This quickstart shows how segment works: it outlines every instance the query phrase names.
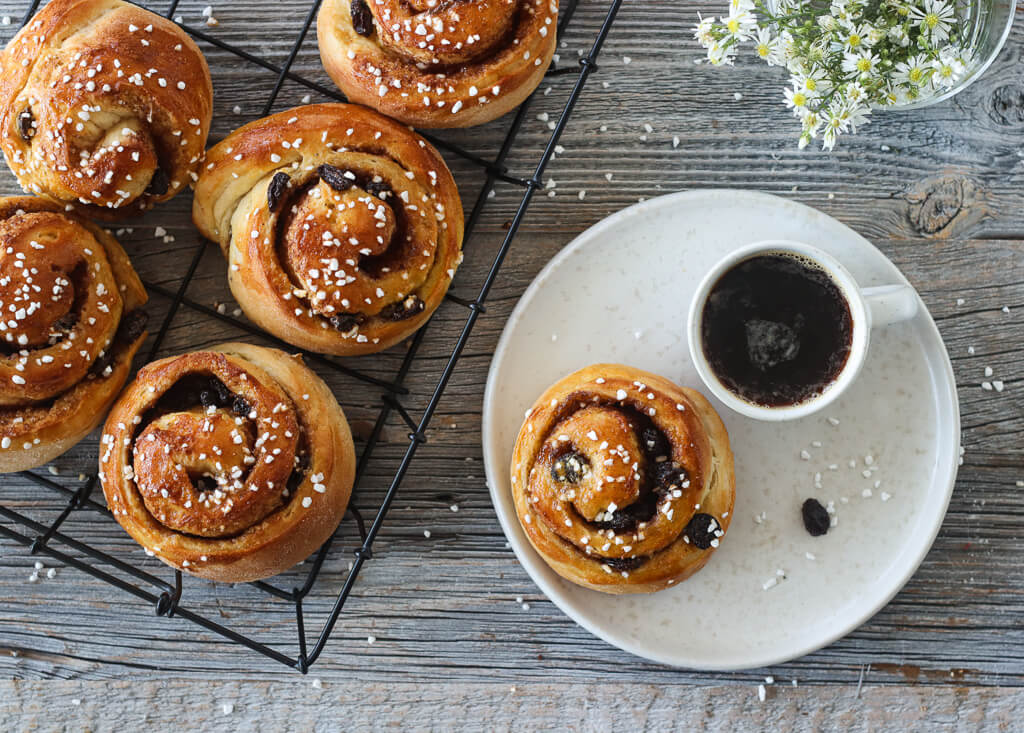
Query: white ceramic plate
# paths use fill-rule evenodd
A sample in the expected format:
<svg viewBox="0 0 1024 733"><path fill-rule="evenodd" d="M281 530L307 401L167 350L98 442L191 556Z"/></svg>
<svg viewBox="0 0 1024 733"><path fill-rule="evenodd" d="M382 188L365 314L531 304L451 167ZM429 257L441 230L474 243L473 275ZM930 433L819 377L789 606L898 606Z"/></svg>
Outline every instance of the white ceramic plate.
<svg viewBox="0 0 1024 733"><path fill-rule="evenodd" d="M544 389L563 375L595 362L621 362L663 375L682 385L703 389L688 356L685 315L694 287L714 262L735 248L760 239L802 240L826 250L844 263L862 287L906 281L896 267L870 243L843 224L809 207L765 194L714 189L670 195L632 206L595 225L562 250L529 286L504 329L489 372L483 412L483 446L489 487L502 527L523 566L549 598L580 625L615 646L652 660L684 667L721 670L758 667L789 660L822 647L856 628L884 606L913 574L933 542L947 508L959 461L959 418L954 377L942 340L923 302L915 319L873 333L870 354L859 379L833 406L804 420L772 425L745 418L715 403L728 429L736 459L736 501L730 530L704 570L678 586L652 595L610 596L576 586L556 576L530 546L515 515L509 483L511 452L526 409ZM825 537L813 538L803 528L799 507L808 496L835 503L836 525Z"/></svg>

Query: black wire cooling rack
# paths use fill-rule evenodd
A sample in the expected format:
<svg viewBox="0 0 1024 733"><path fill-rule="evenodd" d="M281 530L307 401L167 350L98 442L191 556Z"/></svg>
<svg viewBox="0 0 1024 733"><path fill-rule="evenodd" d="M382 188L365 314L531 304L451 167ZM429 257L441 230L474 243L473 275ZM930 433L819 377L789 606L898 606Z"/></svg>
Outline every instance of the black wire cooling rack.
<svg viewBox="0 0 1024 733"><path fill-rule="evenodd" d="M474 299L468 300L449 294L446 298L467 310L464 324L426 406L418 420L403 406L404 384L429 329L429 324L417 332L391 381L361 373L358 369L310 353L304 357L385 391L375 422L357 464L356 487L373 455L386 421L395 413L409 429L408 446L369 526L350 503L361 541L350 570L313 645L308 644L302 603L314 586L333 538L322 546L312 560L302 584L289 590L265 581L251 584L265 592L295 605L298 650L294 657L186 607L182 602L182 572L175 571L172 583L59 531L72 512L90 510L114 521L105 505L92 498L98 477L89 475L76 490L33 472L21 474L31 482L65 496L67 502L53 521L45 525L0 503L0 515L24 529L14 529L0 523L0 535L29 548L31 554L42 554L83 571L155 606L157 615L182 618L305 673L320 656L340 616L362 566L372 557L373 544L418 447L425 443L427 429L470 336L535 193L542 188L541 178L589 76L597 69L596 60L623 0L609 0L607 14L589 49L579 57L579 66L553 66L547 76L575 74L576 79L532 175L522 177L511 174L506 165L530 105L530 98L514 113L509 129L494 159L482 157L451 143L424 134L435 146L482 169L486 179L466 220L464 246L468 246L494 184L501 181L522 188L523 195L500 246ZM346 101L338 91L291 71L318 11L322 0L314 0L283 65L278 65L183 23L182 28L197 39L278 75L261 114L269 114L285 82L290 80L330 98ZM181 306L263 338L269 336L251 325L186 297L186 291L198 267L206 245L198 246L176 291L146 282L147 289L170 300L170 305L152 344L147 361L156 356ZM560 37L572 20L578 0L563 0L559 23ZM26 7L22 26L33 16L42 2L35 0ZM173 19L180 0L171 0L162 14ZM296 350L283 342L276 342L288 350ZM113 574L116 570L132 580Z"/></svg>

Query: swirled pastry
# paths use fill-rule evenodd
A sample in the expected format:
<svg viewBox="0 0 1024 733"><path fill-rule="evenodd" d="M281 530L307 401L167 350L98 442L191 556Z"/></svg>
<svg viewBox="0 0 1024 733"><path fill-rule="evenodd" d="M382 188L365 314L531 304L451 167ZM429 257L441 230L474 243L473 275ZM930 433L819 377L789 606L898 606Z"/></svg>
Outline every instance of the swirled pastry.
<svg viewBox="0 0 1024 733"><path fill-rule="evenodd" d="M162 359L143 368L112 409L101 440L100 474L107 503L116 519L136 541L168 565L205 578L231 582L249 581L277 574L304 560L331 536L345 513L354 480L355 458L351 435L344 414L327 386L296 357L273 349L229 342L211 350Z"/></svg>
<svg viewBox="0 0 1024 733"><path fill-rule="evenodd" d="M195 224L206 237L218 242L228 260L230 289L246 314L262 328L297 347L325 353L351 355L376 352L394 344L416 331L439 305L462 258L463 213L456 186L441 156L416 133L376 113L355 105L327 104L296 108L247 124L209 151L207 165L196 186L193 213Z"/></svg>
<svg viewBox="0 0 1024 733"><path fill-rule="evenodd" d="M659 376L621 365L598 364L569 375L548 389L528 412L514 449L511 478L515 507L522 526L533 547L559 575L582 586L609 593L653 592L683 580L702 568L728 529L734 498L733 458L726 429L708 401L696 391L679 387Z"/></svg>
<svg viewBox="0 0 1024 733"><path fill-rule="evenodd" d="M175 195L189 182L201 162L212 117L212 85L206 61L195 43L171 21L122 0L52 0L12 40L0 56L0 142L8 163L25 190L73 207L88 216L107 219L129 217Z"/></svg>
<svg viewBox="0 0 1024 733"><path fill-rule="evenodd" d="M318 17L318 41L325 70L350 100L369 106L410 125L428 128L466 127L491 121L518 106L538 86L551 61L556 44L558 0L325 0Z"/></svg>
<svg viewBox="0 0 1024 733"><path fill-rule="evenodd" d="M61 211L58 205L33 197L0 198L0 472L23 470L46 463L69 449L99 424L128 377L133 356L145 338L145 313L138 309L148 298L120 243L101 228Z"/></svg>

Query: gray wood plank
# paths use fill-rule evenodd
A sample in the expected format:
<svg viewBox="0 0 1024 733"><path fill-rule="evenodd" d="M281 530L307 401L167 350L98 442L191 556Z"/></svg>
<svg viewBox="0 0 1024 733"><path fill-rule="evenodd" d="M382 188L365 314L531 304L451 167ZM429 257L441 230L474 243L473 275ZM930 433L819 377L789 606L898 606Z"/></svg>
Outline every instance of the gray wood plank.
<svg viewBox="0 0 1024 733"><path fill-rule="evenodd" d="M43 732L67 730L148 730L166 726L208 731L313 731L402 729L429 730L463 729L492 731L535 730L602 731L623 729L642 731L751 730L810 731L841 730L853 733L896 729L910 733L952 730L1004 731L1016 728L1024 705L1024 691L1017 688L914 687L907 685L793 686L783 678L766 687L766 702L759 702L755 685L698 687L646 684L552 684L541 681L516 684L435 683L424 685L367 683L356 679L336 682L299 678L274 682L207 682L200 688L186 681L162 683L140 681L96 682L81 681L1 683L0 725L4 730L27 729Z"/></svg>
<svg viewBox="0 0 1024 733"><path fill-rule="evenodd" d="M501 689L526 683L697 684L717 686L692 694L675 686L644 710L712 710L728 701L724 716L752 715L752 687L766 674L801 680L799 702L787 703L785 715L853 721L895 708L945 720L990 709L996 721L1017 693L979 686L1024 686L1024 568L1021 564L1024 466L1024 157L1024 26L1014 27L1009 44L985 77L950 103L913 113L881 114L858 136L844 139L834 155L795 148L793 123L780 103L782 81L777 72L746 61L733 70L693 64L701 54L689 31L696 13L719 13L724 1L626 3L546 179L555 180L554 194L537 197L442 404L425 447L411 469L353 598L314 673L335 691L355 678L373 683L486 680ZM935 315L953 360L961 401L966 455L947 519L922 568L893 602L863 627L827 649L775 669L731 674L679 672L620 653L575 626L543 598L507 549L485 489L479 443L480 405L489 357L515 300L548 259L580 231L637 199L702 186L764 190L815 206L867 236L903 269ZM0 552L0 677L31 680L61 678L88 680L154 679L193 679L196 686L168 689L166 701L207 687L227 675L272 682L286 670L179 620L156 619L151 608L69 568L35 585L26 583L34 558L4 540ZM174 289L199 242L189 222L187 195L137 221L122 237L144 279ZM185 604L293 653L294 615L288 605L253 590L187 580ZM213 4L219 25L205 31L281 63L305 17L306 0ZM214 139L258 114L275 76L207 46L217 94ZM517 188L503 184L485 209L452 292L470 298L479 286L520 197ZM431 394L466 314L450 302L435 316L410 383L409 406L417 415ZM498 723L527 713L550 720L552 687L527 707L497 697L463 685L426 699L427 708L483 711ZM569 90L569 76L546 82L508 164L515 174L530 174L549 132L541 114L556 115ZM76 514L66 525L67 534L169 577L112 523L92 514ZM307 605L309 629L318 629L342 583L357 536L348 520ZM354 501L363 514L374 512L405 447L405 429L393 421ZM174 322L162 355L245 335L186 308ZM381 392L317 367L338 392L358 434L367 435ZM0 485L0 503L41 519L54 517L61 505L49 494L13 476ZM561 64L572 64L597 31L606 2L581 0L576 20L560 46ZM230 302L220 255L209 247L188 295L207 306ZM508 120L476 129L443 134L478 153L494 152ZM71 483L95 461L95 445L87 441L57 461L58 481ZM294 70L326 85L312 35L303 46ZM448 154L468 206L483 179L470 165ZM386 378L399 366L400 347L356 364L371 375ZM842 702L870 663L869 682L880 684L859 708ZM397 723L417 693L392 687L369 688L369 700L395 695ZM289 81L274 109L325 98ZM980 388L984 366L991 366L1008 387L1000 394ZM186 22L201 25L203 1L179 4ZM608 694L593 705L633 720ZM25 3L0 0L0 15L16 16ZM0 193L16 191L12 175L0 172ZM161 225L177 238L166 246L152 236ZM168 301L154 295L152 311L159 318ZM33 682L19 686L29 710ZM264 685L244 699L254 701L274 688ZM776 710L764 724L792 721ZM668 712L639 720L661 725ZM144 688L156 698L168 682ZM531 604L528 612L513 601L519 595ZM370 719L376 707L357 708ZM3 41L14 29L0 26Z"/></svg>

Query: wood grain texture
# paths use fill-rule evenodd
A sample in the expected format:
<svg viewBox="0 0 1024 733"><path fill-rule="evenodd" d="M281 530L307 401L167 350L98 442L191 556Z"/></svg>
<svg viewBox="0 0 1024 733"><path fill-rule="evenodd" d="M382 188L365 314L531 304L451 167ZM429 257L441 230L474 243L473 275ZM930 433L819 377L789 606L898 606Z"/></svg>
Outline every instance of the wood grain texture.
<svg viewBox="0 0 1024 733"><path fill-rule="evenodd" d="M950 102L912 113L878 114L859 136L844 138L834 155L795 148L796 127L782 105L779 71L746 61L733 70L693 64L701 55L690 31L697 13L719 14L725 2L627 2L545 178L555 184L533 204L428 434L430 440L413 464L337 630L313 671L339 706L356 698L343 690L355 677L367 683L364 705L348 705L347 713L396 724L417 720L415 709L436 710L438 728L455 714L501 726L527 712L540 724L565 700L578 702L593 721L635 719L652 727L686 728L682 722L825 725L834 713L856 730L883 727L889 713L923 729L938 721L974 729L978 714L993 731L1024 709L1017 687L1024 685L1024 488L1024 352L1024 24L1019 23L987 76ZM811 205L850 225L880 247L907 275L934 314L953 360L962 408L964 462L946 521L923 566L900 594L864 626L824 650L774 669L726 674L676 671L622 653L578 628L541 595L507 548L485 488L479 438L481 401L487 366L503 324L523 289L552 255L583 229L638 199L702 186L759 189ZM249 705L309 684L276 664L180 621L154 617L152 608L70 568L28 585L34 557L5 540L0 543L0 649L0 675L13 679L11 703L44 713L33 680L66 678L58 693L94 699L110 680L153 680L137 694L153 696L152 721L194 694L213 701L215 680L238 677L259 681L235 706L260 729ZM181 2L178 11L187 22L280 64L307 15L307 0L213 3L217 27L203 26L202 2ZM188 219L189 197L182 195L121 234L142 278L173 290L200 243ZM248 586L231 587L187 579L183 603L293 654L295 634L292 608ZM259 114L276 77L203 43L213 71L216 101L213 140ZM473 298L519 202L519 189L502 183L481 217L452 292ZM411 378L406 403L415 416L424 408L465 319L464 308L446 302L432 321ZM549 134L544 112L553 120L569 92L571 75L545 81L508 165L515 175L529 175ZM170 578L111 521L79 511L65 524L66 533ZM375 510L406 446L405 427L392 421L353 501L366 516ZM308 629L319 629L342 582L358 535L348 520L306 605ZM236 338L261 341L185 307L172 324L160 356ZM337 392L359 435L366 436L380 403L380 390L317 367ZM207 246L187 295L203 305L233 307L219 253ZM607 6L603 0L581 0L575 21L559 45L560 65L572 65L596 33ZM60 510L58 499L14 476L0 485L0 503L45 521ZM479 129L443 133L474 151L492 156L509 121L501 120ZM57 461L58 480L70 483L95 462L95 446L88 441ZM468 163L446 154L469 208L483 179ZM758 708L752 687L767 674L801 683ZM389 380L403 355L401 347L357 362L366 373ZM310 36L296 58L295 71L328 85ZM61 715L102 730L111 710L90 702ZM288 80L274 110L324 97ZM981 389L986 365L1007 385L1002 393ZM855 705L848 702L866 665L870 694ZM545 685L527 702L506 695L511 686ZM0 14L18 19L26 3L0 0ZM160 319L169 301L155 294L150 313ZM126 707L120 723L137 722L146 710ZM0 192L14 192L13 175L2 172ZM168 244L153 237L158 225L176 238ZM293 572L277 582L286 588L300 576ZM618 684L629 704L612 702ZM317 729L316 711L299 720ZM443 677L450 685L419 688Z"/></svg>
<svg viewBox="0 0 1024 733"><path fill-rule="evenodd" d="M665 687L658 684L604 685L529 683L515 685L434 683L425 685L338 682L298 677L277 682L209 682L200 688L188 682L55 682L7 681L1 684L0 725L4 730L29 729L43 733L66 730L152 730L166 727L227 732L373 730L483 730L496 733L524 730L605 731L627 729L633 731L755 730L802 731L840 730L855 733L883 730L929 733L948 730L967 730L985 733L1017 729L1024 692L1019 688L917 687L881 685L792 687L787 679L767 686L765 704L758 700L756 686Z"/></svg>

